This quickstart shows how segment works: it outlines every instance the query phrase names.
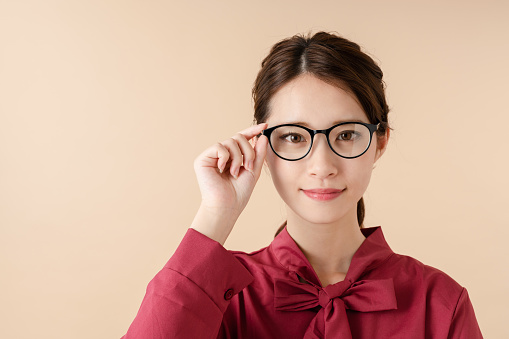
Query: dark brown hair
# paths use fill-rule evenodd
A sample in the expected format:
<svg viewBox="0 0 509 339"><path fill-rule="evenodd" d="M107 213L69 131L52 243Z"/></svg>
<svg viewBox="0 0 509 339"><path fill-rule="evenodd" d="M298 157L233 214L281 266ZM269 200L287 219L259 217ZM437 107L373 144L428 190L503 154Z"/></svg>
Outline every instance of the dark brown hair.
<svg viewBox="0 0 509 339"><path fill-rule="evenodd" d="M266 121L270 114L270 101L277 90L301 74L309 73L321 80L338 87L349 90L356 96L363 108L371 124L380 124L376 133L378 137L383 137L389 128L388 119L389 108L385 96L385 84L382 79L383 73L380 68L371 57L362 51L359 45L335 34L324 32L318 32L312 36L297 35L283 40L275 44L268 55L263 60L252 90L252 94L254 101L254 123L258 124ZM365 213L363 197L357 203L357 217L359 225L362 229ZM276 235L286 226L286 220L279 228Z"/></svg>

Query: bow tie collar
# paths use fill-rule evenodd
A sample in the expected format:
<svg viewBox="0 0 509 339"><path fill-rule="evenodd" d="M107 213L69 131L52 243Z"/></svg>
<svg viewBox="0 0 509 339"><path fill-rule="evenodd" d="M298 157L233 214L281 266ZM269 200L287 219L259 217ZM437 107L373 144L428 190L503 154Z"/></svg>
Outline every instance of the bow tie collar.
<svg viewBox="0 0 509 339"><path fill-rule="evenodd" d="M346 313L346 309L362 312L369 312L396 309L397 307L393 283L393 279L371 280L363 280L352 283L347 280L323 288L306 283L297 282L292 280L276 279L274 293L276 310L283 311L299 311L316 308L320 309L309 325L304 338L352 338Z"/></svg>
<svg viewBox="0 0 509 339"><path fill-rule="evenodd" d="M280 263L291 272L290 276L296 279L276 279L274 288L275 308L279 311L299 311L313 309L319 310L311 322L304 337L308 339L317 338L352 338L346 314L346 309L354 311L369 312L397 309L396 298L392 279L370 280L358 280L364 273L371 270L386 261L393 253L384 238L380 227L361 229L366 238L354 255L344 281L322 288L315 272L302 252L285 228L274 240L272 244L274 254ZM299 276L306 282L299 282Z"/></svg>

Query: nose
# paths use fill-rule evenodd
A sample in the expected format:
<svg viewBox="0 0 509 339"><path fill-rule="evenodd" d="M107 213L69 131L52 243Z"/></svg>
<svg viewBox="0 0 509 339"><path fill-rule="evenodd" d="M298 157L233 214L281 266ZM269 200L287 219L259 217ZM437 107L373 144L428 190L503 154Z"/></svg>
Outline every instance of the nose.
<svg viewBox="0 0 509 339"><path fill-rule="evenodd" d="M308 171L310 175L318 178L323 179L328 178L334 176L338 173L338 169L337 162L340 157L335 154L329 146L327 140L326 135L322 133L317 133L314 138L312 147L309 154L306 156L308 165Z"/></svg>

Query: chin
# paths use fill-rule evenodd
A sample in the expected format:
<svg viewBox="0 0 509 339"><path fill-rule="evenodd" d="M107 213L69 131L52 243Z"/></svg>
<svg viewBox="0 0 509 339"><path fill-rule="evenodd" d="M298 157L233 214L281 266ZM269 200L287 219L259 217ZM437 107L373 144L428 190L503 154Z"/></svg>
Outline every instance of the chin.
<svg viewBox="0 0 509 339"><path fill-rule="evenodd" d="M287 205L288 212L294 214L294 217L313 224L330 224L346 222L350 222L353 220L357 221L357 202L346 205L344 202L337 204L322 203L312 204L308 202L305 204L299 204L295 206L291 206Z"/></svg>
<svg viewBox="0 0 509 339"><path fill-rule="evenodd" d="M332 214L330 210L328 211L325 209L313 209L306 213L296 213L296 217L301 219L304 221L314 224L332 224L340 222L348 219L348 215L347 211L342 212L337 210Z"/></svg>

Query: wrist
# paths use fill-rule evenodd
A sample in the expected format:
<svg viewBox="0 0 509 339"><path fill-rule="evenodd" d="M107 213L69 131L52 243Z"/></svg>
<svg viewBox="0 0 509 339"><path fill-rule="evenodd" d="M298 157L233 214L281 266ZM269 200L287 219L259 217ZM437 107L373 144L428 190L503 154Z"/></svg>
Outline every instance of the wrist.
<svg viewBox="0 0 509 339"><path fill-rule="evenodd" d="M224 244L232 229L238 217L237 213L232 210L207 207L208 206L201 205L190 227L224 246Z"/></svg>

